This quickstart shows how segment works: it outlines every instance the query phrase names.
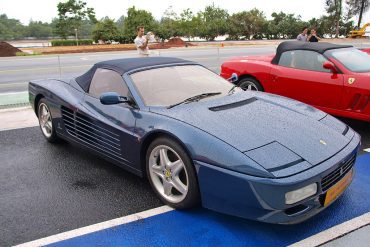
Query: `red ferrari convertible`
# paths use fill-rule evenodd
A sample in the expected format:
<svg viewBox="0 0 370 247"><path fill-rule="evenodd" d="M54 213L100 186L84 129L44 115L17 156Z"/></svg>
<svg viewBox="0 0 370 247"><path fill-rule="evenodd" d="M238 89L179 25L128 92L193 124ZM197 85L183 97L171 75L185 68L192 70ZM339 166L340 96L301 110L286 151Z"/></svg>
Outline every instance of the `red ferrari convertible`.
<svg viewBox="0 0 370 247"><path fill-rule="evenodd" d="M370 55L349 45L339 45L321 42L317 43L309 43L294 41L288 41L280 44L275 55L255 56L246 56L233 58L223 63L221 67L221 76L225 78L230 78L233 73L237 74L239 79L235 83L245 90L254 90L267 92L281 95L301 101L334 115L358 119L370 122Z"/></svg>

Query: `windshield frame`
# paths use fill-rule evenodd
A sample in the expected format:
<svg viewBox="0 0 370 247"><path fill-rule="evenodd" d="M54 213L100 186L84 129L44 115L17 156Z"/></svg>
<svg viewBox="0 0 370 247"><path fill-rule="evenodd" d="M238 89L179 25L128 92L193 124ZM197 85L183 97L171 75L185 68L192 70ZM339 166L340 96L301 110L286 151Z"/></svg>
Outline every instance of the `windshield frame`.
<svg viewBox="0 0 370 247"><path fill-rule="evenodd" d="M370 67L369 70L363 70L355 71L350 68L344 63L340 60L331 54L334 52L340 50L357 50L359 52L364 52L354 47L347 47L349 48L345 48L335 49L327 50L324 54L328 59L333 60L338 63L344 68L349 71L353 73L370 73ZM368 53L367 55L370 57L370 56ZM366 54L365 51L364 53Z"/></svg>

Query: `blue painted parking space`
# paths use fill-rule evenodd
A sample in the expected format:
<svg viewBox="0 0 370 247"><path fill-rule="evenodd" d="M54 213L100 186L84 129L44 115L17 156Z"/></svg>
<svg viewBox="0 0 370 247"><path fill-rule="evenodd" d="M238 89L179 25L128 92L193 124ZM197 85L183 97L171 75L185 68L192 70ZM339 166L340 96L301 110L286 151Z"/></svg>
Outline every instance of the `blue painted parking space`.
<svg viewBox="0 0 370 247"><path fill-rule="evenodd" d="M176 246L196 246L200 245L215 246L285 246L299 241L339 224L364 214L370 211L370 166L370 153L358 157L356 164L356 173L353 182L343 195L327 209L309 220L297 225L274 225L246 220L216 213L202 208L186 211L172 211L137 221L55 243L48 246Z"/></svg>

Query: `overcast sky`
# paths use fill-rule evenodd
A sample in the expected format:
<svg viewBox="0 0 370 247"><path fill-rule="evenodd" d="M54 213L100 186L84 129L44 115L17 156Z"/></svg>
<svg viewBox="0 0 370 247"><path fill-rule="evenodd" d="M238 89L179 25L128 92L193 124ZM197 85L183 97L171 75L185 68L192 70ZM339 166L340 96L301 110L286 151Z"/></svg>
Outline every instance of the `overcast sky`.
<svg viewBox="0 0 370 247"><path fill-rule="evenodd" d="M243 0L192 0L190 1L180 0L100 0L84 0L88 7L94 7L98 19L107 16L111 18L117 19L121 16L126 14L129 7L134 6L139 9L144 9L151 12L156 19L160 19L164 11L171 5L174 11L179 13L184 9L189 8L195 13L214 2L216 6L227 9L229 14L245 10L249 10L253 8L257 8L263 11L269 20L272 13L282 11L286 13L293 13L301 16L303 20L308 20L314 17L318 18L325 13L325 0ZM0 14L5 14L10 18L18 19L24 24L28 24L30 19L36 21L50 22L52 18L57 16L57 4L61 0L0 0ZM362 23L370 22L370 10L364 16ZM357 22L357 18L354 20Z"/></svg>

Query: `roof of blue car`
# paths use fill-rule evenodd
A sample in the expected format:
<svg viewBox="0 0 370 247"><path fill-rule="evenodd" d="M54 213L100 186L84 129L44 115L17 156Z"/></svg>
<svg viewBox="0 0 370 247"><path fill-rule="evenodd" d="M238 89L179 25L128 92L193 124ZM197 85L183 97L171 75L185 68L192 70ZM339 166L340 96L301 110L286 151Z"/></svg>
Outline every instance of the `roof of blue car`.
<svg viewBox="0 0 370 247"><path fill-rule="evenodd" d="M277 46L277 51L275 56L272 61L273 64L277 64L279 61L280 57L283 52L295 50L308 50L317 52L321 54L322 54L328 50L336 49L354 47L351 45L341 45L324 42L313 42L291 41L286 41L281 43L280 43L278 47Z"/></svg>
<svg viewBox="0 0 370 247"><path fill-rule="evenodd" d="M122 75L125 73L133 70L147 67L164 65L168 64L185 63L189 63L190 61L178 58L168 57L140 57L138 58L129 58L119 59L104 61L97 63L88 71L82 75L76 78L76 82L86 91L88 91L91 81L95 73L96 69L100 68L113 70Z"/></svg>

